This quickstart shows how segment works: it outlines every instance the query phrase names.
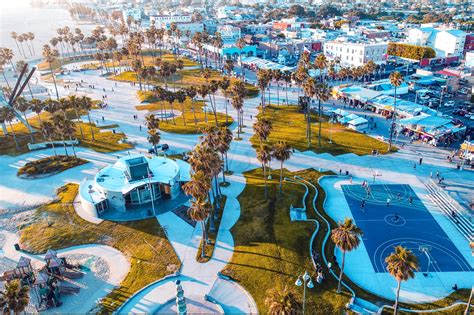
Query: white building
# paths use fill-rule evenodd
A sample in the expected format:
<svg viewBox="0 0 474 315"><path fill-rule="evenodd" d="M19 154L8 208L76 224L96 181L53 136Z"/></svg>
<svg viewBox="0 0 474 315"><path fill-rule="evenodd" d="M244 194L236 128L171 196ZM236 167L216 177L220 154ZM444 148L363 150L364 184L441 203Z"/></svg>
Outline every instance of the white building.
<svg viewBox="0 0 474 315"><path fill-rule="evenodd" d="M340 58L342 64L352 66L361 66L371 60L375 63L380 64L385 62L388 44L385 42L376 42L372 43L362 42L354 42L336 40L325 42L323 45L324 54L330 59Z"/></svg>
<svg viewBox="0 0 474 315"><path fill-rule="evenodd" d="M464 49L466 37L466 32L459 30L447 30L445 31L441 31L437 33L436 38L435 44L433 48L437 51L437 55L445 57L452 56L462 56Z"/></svg>
<svg viewBox="0 0 474 315"><path fill-rule="evenodd" d="M241 29L238 27L230 25L219 25L217 28L217 32L221 33L221 37L224 42L234 42L241 38Z"/></svg>
<svg viewBox="0 0 474 315"><path fill-rule="evenodd" d="M430 27L425 27L423 28L414 28L409 30L408 33L407 39L408 43L415 45L424 46L430 46L430 47L434 46L435 41L436 39L436 35L439 31L437 29Z"/></svg>
<svg viewBox="0 0 474 315"><path fill-rule="evenodd" d="M179 160L174 160L164 157L154 157L150 158L140 155L131 155L120 158L112 165L107 166L99 171L94 177L94 179L83 182L80 186L79 191L79 196L82 208L84 212L93 217L99 217L104 211L109 210L120 212L125 212L134 207L153 203L158 204L161 199L174 199L179 195L181 188L181 184L190 180L190 166L186 162Z"/></svg>
<svg viewBox="0 0 474 315"><path fill-rule="evenodd" d="M188 23L192 22L192 17L189 15L151 15L150 18L150 23L154 23L157 28L169 28L172 22L178 24L183 23Z"/></svg>

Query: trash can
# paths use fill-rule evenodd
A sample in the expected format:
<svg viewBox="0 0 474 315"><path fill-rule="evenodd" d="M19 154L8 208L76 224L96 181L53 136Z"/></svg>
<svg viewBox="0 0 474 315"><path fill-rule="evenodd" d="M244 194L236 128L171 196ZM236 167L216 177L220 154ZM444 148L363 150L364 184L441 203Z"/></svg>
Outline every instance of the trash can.
<svg viewBox="0 0 474 315"><path fill-rule="evenodd" d="M19 245L20 244L16 243L15 242L14 247L16 251L20 251L21 250Z"/></svg>

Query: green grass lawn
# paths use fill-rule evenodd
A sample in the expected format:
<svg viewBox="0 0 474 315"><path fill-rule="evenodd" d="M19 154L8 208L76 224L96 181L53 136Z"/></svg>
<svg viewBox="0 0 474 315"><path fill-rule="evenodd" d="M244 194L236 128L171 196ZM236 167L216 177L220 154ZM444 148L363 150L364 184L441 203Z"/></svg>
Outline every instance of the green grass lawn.
<svg viewBox="0 0 474 315"><path fill-rule="evenodd" d="M101 303L102 312L110 314L132 295L144 286L178 270L180 266L180 262L160 225L156 219L151 219L122 223L117 223L105 221L97 225L88 222L79 217L75 212L72 203L78 191L78 185L68 184L59 189L56 200L37 209L33 223L21 229L20 234L20 242L23 248L34 253L43 253L50 249L60 249L76 245L97 243L111 246L123 252L131 264L131 269L119 287L108 294Z"/></svg>
<svg viewBox="0 0 474 315"><path fill-rule="evenodd" d="M319 130L317 114L312 114L311 121L312 140L310 148L308 150L306 135L306 121L302 112L300 112L298 106L281 106L271 105L265 109L265 117L269 118L273 124L273 130L270 134L269 139L270 143L280 140L286 141L294 148L302 151L311 150L317 153L323 153L327 152L336 155L351 153L359 155L371 154L373 148L378 150L382 153L387 152L387 144L362 133L346 128L340 124L329 123L327 117L323 116L322 120L321 147L319 147L318 140L318 130ZM258 138L254 135L251 139L252 145L258 145ZM332 145L328 142L332 138Z"/></svg>
<svg viewBox="0 0 474 315"><path fill-rule="evenodd" d="M206 79L202 75L200 69L185 69L177 71L177 73L168 79L168 87L171 88L173 87L178 88L185 88L191 86L196 86L206 84ZM135 72L131 71L125 71L121 73L110 78L112 80L122 81L129 82L138 82ZM259 89L251 84L246 83L247 91L247 98L256 97L259 93ZM156 85L165 85L165 82L163 78L159 76L155 76L149 83ZM219 72L213 70L211 71L212 75L208 80L220 80L222 76ZM231 82L238 80L234 78L230 78ZM142 85L144 82L142 80Z"/></svg>
<svg viewBox="0 0 474 315"><path fill-rule="evenodd" d="M195 124L192 108L193 104L190 98L187 98L183 104L183 105L175 101L173 104L173 109L181 112L181 115L175 118L175 124L172 119L160 122L159 129L168 132L182 134L196 134L200 133L202 129L208 125L215 126L215 120L213 112L207 112L207 123L206 120L206 115L203 109L203 101L195 101L194 105L196 116L196 122ZM136 106L136 110L161 111L162 107L166 108L166 112L170 112L170 106L168 102L155 102L150 104L144 104ZM228 116L227 119L225 114L217 112L218 125L223 126L230 125L233 121L232 117ZM146 92L142 92L141 95L145 95ZM182 114L184 107L184 115ZM186 126L184 123L186 119ZM229 110L233 110L230 107Z"/></svg>
<svg viewBox="0 0 474 315"><path fill-rule="evenodd" d="M301 206L301 200L305 191L303 186L290 183L284 183L282 196L277 197L278 185L278 175L276 170L272 172L273 180L268 181L269 198L265 201L264 194L264 187L261 168L245 173L247 184L245 189L238 199L241 205L241 217L232 230L235 242L235 252L229 265L225 268L224 273L235 279L248 290L255 300L260 313L265 314L269 312L264 302L268 290L275 287L281 288L286 285L295 292L295 296L302 300L302 288L295 287L294 282L306 270L315 276L309 253L309 242L315 227L314 223L308 222L291 222L289 216L290 205ZM307 310L320 310L322 314L341 314L345 304L349 301L350 295L346 292L340 295L336 294L337 283L329 276L326 281L320 285L316 284L314 289L307 290ZM299 175L305 177L312 176L316 178L323 175L312 170L291 173L285 171L285 176ZM308 208L315 193L308 195L307 202ZM314 218L313 211L308 211L308 218Z"/></svg>
<svg viewBox="0 0 474 315"><path fill-rule="evenodd" d="M120 151L132 148L133 146L127 143L119 143L126 136L122 133L118 132L114 134L111 132L100 132L101 129L108 129L110 128L98 127L92 122L92 126L85 121L80 123L75 123L76 127L76 136L79 141L79 146L89 148L98 152L106 153ZM19 149L16 148L10 126L7 124L9 135L5 136L0 128L0 155L9 155L14 156L29 152L27 144L31 142L31 138L27 128L23 123L17 123L12 125L16 135L19 145ZM42 112L39 119L36 115L27 120L35 130L38 130L40 125L40 119L43 121L50 119L51 115L47 112ZM32 143L45 142L40 132L36 132L32 134L34 142ZM68 118L75 119L76 117L73 111L67 111ZM83 140L80 131L81 126L84 138ZM57 147L58 152L61 153L61 147ZM92 133L93 131L95 140L92 139Z"/></svg>

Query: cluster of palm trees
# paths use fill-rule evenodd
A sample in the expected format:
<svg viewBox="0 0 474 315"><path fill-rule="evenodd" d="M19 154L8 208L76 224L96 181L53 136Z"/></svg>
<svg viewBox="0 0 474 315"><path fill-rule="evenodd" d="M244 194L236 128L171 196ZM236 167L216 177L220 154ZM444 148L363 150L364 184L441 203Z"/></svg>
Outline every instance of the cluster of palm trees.
<svg viewBox="0 0 474 315"><path fill-rule="evenodd" d="M281 195L282 191L283 175L283 165L286 160L288 160L293 152L291 146L287 143L283 141L279 141L271 145L268 142L268 138L273 128L271 121L260 114L253 126L253 129L259 140L259 146L257 149L257 158L262 165L265 193L265 198L268 198L267 180L268 176L266 171L272 159L273 158L280 162L279 194Z"/></svg>
<svg viewBox="0 0 474 315"><path fill-rule="evenodd" d="M226 127L219 127L207 126L203 131L203 135L199 144L190 152L188 161L191 166L192 171L191 180L183 186L185 193L192 197L191 204L188 213L193 220L201 223L202 231L202 238L201 257L205 256L205 247L209 242L206 224L208 218L210 222L209 227L211 231L216 231L215 220L218 219L221 195L220 186L218 182L218 176L222 171L224 183L225 183L225 169L227 169L227 155L233 136L231 131Z"/></svg>
<svg viewBox="0 0 474 315"><path fill-rule="evenodd" d="M386 257L385 260L387 271L394 277L397 282L397 288L394 309L394 314L398 314L398 308L399 294L402 280L403 282L415 277L415 273L419 268L418 260L415 254L411 251L401 246L396 246L393 253ZM340 266L340 271L337 292L340 293L345 261L345 254L355 249L359 246L363 233L360 228L356 226L350 218L346 218L344 222L340 222L337 227L331 231L331 239L334 243L342 252L342 260Z"/></svg>
<svg viewBox="0 0 474 315"><path fill-rule="evenodd" d="M20 314L24 312L28 305L30 301L29 286L22 284L19 279L15 279L6 283L4 290L0 292L0 309L3 314Z"/></svg>
<svg viewBox="0 0 474 315"><path fill-rule="evenodd" d="M35 52L34 48L33 41L35 38L35 34L31 32L24 33L22 34L18 34L15 32L10 32L10 37L14 40L20 54L26 59L27 55L24 48L23 43L27 44L26 45L30 56L34 56Z"/></svg>
<svg viewBox="0 0 474 315"><path fill-rule="evenodd" d="M33 135L36 131L29 122L27 112L34 112L37 116L39 124L39 130L44 140L51 143L55 156L57 155L53 139L59 139L62 141L66 155L68 155L66 141L75 138L77 125L79 129L81 137L84 141L84 134L81 123L80 112L86 111L90 127L91 138L95 141L94 133L90 117L90 111L94 105L90 98L85 96L79 97L73 95L58 100L48 99L44 101L35 98L28 100L23 97L18 97L13 105L14 109L6 107L0 107L0 122L3 128L5 137L9 135L8 130L5 126L5 122L9 124L12 136L18 150L19 145L13 124L16 118L15 111L22 113L28 130L31 142L35 142ZM70 120L67 114L68 111L73 111L75 115L76 123ZM51 119L45 119L40 115L45 111L51 115ZM75 151L73 142L71 142L73 150L75 157Z"/></svg>

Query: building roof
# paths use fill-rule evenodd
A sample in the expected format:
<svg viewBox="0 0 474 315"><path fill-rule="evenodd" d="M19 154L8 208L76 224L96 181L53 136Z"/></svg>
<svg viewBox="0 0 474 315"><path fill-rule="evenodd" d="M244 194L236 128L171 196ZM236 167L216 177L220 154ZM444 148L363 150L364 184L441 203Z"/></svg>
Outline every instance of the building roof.
<svg viewBox="0 0 474 315"><path fill-rule="evenodd" d="M118 191L125 193L148 182L170 184L180 175L180 167L176 161L165 157L154 157L150 158L139 155L125 156L116 161L115 164L105 167L96 174L94 179L96 184L108 191ZM132 167L132 174L129 174L130 166Z"/></svg>
<svg viewBox="0 0 474 315"><path fill-rule="evenodd" d="M381 95L381 93L377 91L359 86L355 85L340 89L340 92L352 98L362 101L367 101L380 95Z"/></svg>

